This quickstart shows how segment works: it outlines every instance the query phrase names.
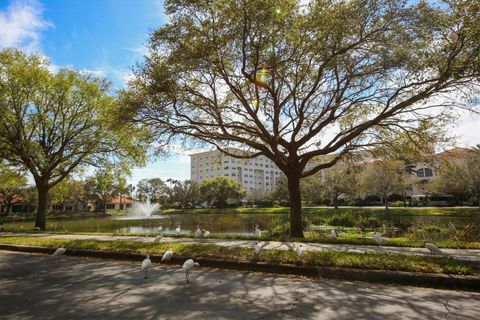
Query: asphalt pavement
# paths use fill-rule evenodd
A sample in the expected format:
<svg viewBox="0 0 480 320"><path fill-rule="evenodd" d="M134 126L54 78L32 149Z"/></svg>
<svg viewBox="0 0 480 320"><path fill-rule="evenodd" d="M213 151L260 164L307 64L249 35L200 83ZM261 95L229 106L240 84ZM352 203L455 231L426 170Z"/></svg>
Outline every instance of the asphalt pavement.
<svg viewBox="0 0 480 320"><path fill-rule="evenodd" d="M176 267L154 264L149 272L149 277L145 280L139 266L141 262L115 261L65 256L59 259L46 255L0 251L0 319L208 319L424 319L480 319L480 293L450 291L401 286L389 286L350 282L319 280L290 276L224 271L199 267L193 270L190 278L193 283L187 284L183 273Z"/></svg>

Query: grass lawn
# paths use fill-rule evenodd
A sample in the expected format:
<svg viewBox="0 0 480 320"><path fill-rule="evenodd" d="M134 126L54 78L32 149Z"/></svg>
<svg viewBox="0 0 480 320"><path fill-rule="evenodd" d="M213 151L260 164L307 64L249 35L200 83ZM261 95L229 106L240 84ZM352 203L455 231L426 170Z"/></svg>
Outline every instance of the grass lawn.
<svg viewBox="0 0 480 320"><path fill-rule="evenodd" d="M262 250L259 257L259 261L277 264L281 263L292 264L304 263L302 265L315 266L342 267L352 268L433 273L456 274L472 274L472 269L469 265L451 258L441 257L434 258L430 257L410 255L363 253L335 252L322 252L306 251L301 261L294 252L282 250ZM162 243L158 244L119 240L113 241L79 240L53 239L10 236L0 237L0 243L9 244L52 247L56 248L64 244L67 248L76 248L123 252L148 253L152 255L161 255L169 248L173 249L176 255L191 258L205 258L243 262L252 261L254 257L254 248L227 247L210 244L176 243Z"/></svg>

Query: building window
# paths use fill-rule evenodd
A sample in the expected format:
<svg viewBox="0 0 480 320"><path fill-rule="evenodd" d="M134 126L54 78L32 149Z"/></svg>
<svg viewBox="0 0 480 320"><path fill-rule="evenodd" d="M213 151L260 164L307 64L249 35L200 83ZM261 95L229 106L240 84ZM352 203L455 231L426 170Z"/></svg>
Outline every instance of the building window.
<svg viewBox="0 0 480 320"><path fill-rule="evenodd" d="M431 177L433 176L433 172L432 169L428 168L424 168L425 176L426 177Z"/></svg>
<svg viewBox="0 0 480 320"><path fill-rule="evenodd" d="M422 168L417 170L417 177L431 177L433 176L433 172L432 169L428 168Z"/></svg>
<svg viewBox="0 0 480 320"><path fill-rule="evenodd" d="M106 209L115 209L115 204L112 204L110 203L106 205Z"/></svg>

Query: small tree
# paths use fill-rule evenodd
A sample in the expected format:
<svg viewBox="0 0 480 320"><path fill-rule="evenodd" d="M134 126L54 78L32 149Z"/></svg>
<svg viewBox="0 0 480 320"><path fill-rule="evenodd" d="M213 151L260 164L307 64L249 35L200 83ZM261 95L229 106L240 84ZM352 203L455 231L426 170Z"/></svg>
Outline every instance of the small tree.
<svg viewBox="0 0 480 320"><path fill-rule="evenodd" d="M252 189L247 192L246 191L246 196L245 200L250 204L260 206L271 206L272 204L272 193L270 192L256 189Z"/></svg>
<svg viewBox="0 0 480 320"><path fill-rule="evenodd" d="M348 166L344 165L339 165L323 171L323 176L321 179L322 183L322 187L323 192L326 197L330 198L332 207L333 205L336 210L338 207L338 199L341 195L345 195L352 194L356 188L357 184L356 178L354 174L354 169Z"/></svg>
<svg viewBox="0 0 480 320"><path fill-rule="evenodd" d="M386 160L382 161L376 161L367 165L367 166L361 174L361 188L365 193L380 196L385 204L385 209L388 209L388 196L396 192L401 193L405 187L404 176L404 162L397 160Z"/></svg>
<svg viewBox="0 0 480 320"><path fill-rule="evenodd" d="M227 206L227 200L232 200L237 201L241 199L245 194L245 192L237 181L227 177L219 176L212 179L207 179L202 182L199 187L200 195L202 200L207 202L209 206L215 205L216 207L223 208Z"/></svg>
<svg viewBox="0 0 480 320"><path fill-rule="evenodd" d="M117 196L119 196L124 189L123 187L125 184L125 177L118 173L109 170L103 169L105 170L97 170L94 176L87 178L85 183L85 187L86 191L89 195L93 196L102 203L102 209L106 214L107 207L107 203Z"/></svg>
<svg viewBox="0 0 480 320"><path fill-rule="evenodd" d="M442 161L439 167L439 173L440 177L436 183L439 191L452 194L466 192L473 198L475 198L479 207L480 207L480 145L467 152L461 159L450 159Z"/></svg>
<svg viewBox="0 0 480 320"><path fill-rule="evenodd" d="M172 191L171 192L172 202L179 203L182 208L194 207L199 201L199 188L198 183L192 180L177 181L178 180L173 183Z"/></svg>
<svg viewBox="0 0 480 320"><path fill-rule="evenodd" d="M68 203L73 204L73 210L77 211L79 202L86 200L85 195L84 182L79 180L71 179L67 179L62 181L53 187L50 191L49 195L49 199L50 203L60 204L64 206Z"/></svg>
<svg viewBox="0 0 480 320"><path fill-rule="evenodd" d="M0 162L0 200L5 207L5 211L3 211L3 205L2 207L2 211L0 214L0 219L9 215L12 205L21 201L23 196L24 191L27 185L27 178L19 171L14 169L8 165Z"/></svg>
<svg viewBox="0 0 480 320"><path fill-rule="evenodd" d="M287 176L280 176L276 181L276 183L274 191L272 192L272 196L273 200L282 203L288 202L290 201L288 187L288 181L286 177Z"/></svg>
<svg viewBox="0 0 480 320"><path fill-rule="evenodd" d="M163 206L169 202L169 192L168 187L164 181L159 178L152 178L150 179L143 179L139 181L137 185L136 192L137 197L140 201L144 201L148 199L153 203L158 203Z"/></svg>

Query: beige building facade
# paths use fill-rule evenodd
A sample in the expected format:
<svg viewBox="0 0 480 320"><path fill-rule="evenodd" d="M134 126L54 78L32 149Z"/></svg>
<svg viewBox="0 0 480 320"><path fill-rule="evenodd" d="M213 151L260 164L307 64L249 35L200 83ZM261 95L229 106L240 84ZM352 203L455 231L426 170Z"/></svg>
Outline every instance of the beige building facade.
<svg viewBox="0 0 480 320"><path fill-rule="evenodd" d="M271 160L264 156L260 156L250 159L240 159L225 154L217 150L190 154L191 164L191 180L200 183L206 179L212 179L219 176L223 176L231 178L238 181L243 188L249 192L256 191L269 192L275 189L277 179L283 174ZM229 151L234 154L240 154L241 150L233 149Z"/></svg>

